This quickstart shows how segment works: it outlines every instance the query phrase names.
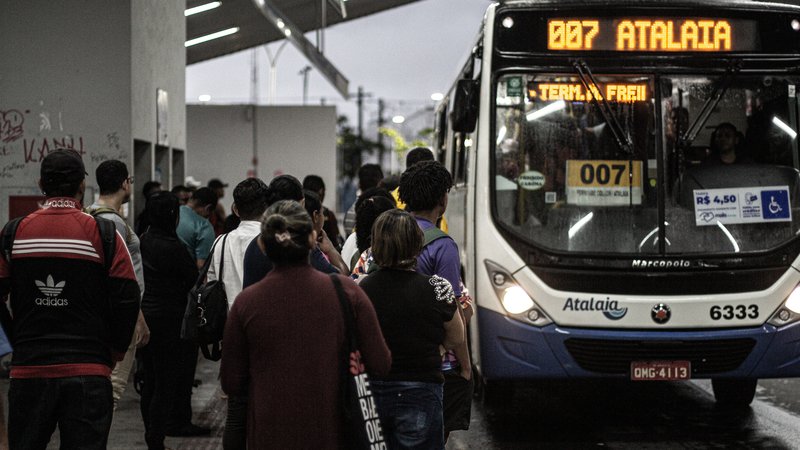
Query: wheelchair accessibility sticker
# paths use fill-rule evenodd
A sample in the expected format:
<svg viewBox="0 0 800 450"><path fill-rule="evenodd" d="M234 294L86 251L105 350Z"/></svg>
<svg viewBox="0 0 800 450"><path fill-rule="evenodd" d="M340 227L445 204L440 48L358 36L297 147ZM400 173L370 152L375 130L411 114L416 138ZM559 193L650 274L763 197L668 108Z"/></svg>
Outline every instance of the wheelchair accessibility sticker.
<svg viewBox="0 0 800 450"><path fill-rule="evenodd" d="M697 226L704 226L722 224L735 224L777 222L791 221L791 203L788 186L776 186L760 187L699 190L693 190L695 216Z"/></svg>

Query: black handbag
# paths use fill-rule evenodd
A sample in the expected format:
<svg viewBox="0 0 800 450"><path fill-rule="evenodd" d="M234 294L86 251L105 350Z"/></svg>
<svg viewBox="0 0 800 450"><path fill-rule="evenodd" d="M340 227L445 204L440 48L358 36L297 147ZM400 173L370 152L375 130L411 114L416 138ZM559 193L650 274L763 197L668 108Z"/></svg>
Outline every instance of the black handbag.
<svg viewBox="0 0 800 450"><path fill-rule="evenodd" d="M337 275L333 274L331 276L342 310L345 326L345 342L342 359L342 391L345 423L343 428L345 441L345 449L386 449L381 423L377 410L375 399L370 389L369 377L362 362L355 331L355 320L351 305L344 292L340 281Z"/></svg>
<svg viewBox="0 0 800 450"><path fill-rule="evenodd" d="M206 276L213 258L214 246L212 249L203 267L193 288L189 291L188 300L181 327L181 338L198 344L205 358L214 361L221 360L221 343L228 311L228 303L223 281L225 248L227 233L222 238L222 256L220 260L220 269L216 280L206 281Z"/></svg>

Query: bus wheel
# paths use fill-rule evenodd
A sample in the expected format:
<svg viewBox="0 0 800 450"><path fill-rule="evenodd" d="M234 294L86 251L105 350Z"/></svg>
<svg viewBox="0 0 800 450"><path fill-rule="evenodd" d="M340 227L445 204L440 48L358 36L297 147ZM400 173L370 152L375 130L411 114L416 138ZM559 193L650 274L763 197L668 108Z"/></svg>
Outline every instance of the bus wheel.
<svg viewBox="0 0 800 450"><path fill-rule="evenodd" d="M484 381L483 390L483 401L486 406L492 408L492 407L509 406L513 399L515 387L513 382L509 381Z"/></svg>
<svg viewBox="0 0 800 450"><path fill-rule="evenodd" d="M712 386L717 405L727 408L735 409L749 407L754 398L758 379L717 378L712 380Z"/></svg>

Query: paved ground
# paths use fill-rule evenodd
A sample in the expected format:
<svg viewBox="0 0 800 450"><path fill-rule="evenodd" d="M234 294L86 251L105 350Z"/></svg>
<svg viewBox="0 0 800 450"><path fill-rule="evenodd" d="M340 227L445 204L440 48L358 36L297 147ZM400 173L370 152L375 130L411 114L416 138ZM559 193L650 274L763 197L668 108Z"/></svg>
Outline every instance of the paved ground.
<svg viewBox="0 0 800 450"><path fill-rule="evenodd" d="M166 446L175 450L203 450L222 449L221 440L226 411L226 402L221 396L218 379L219 363L211 362L200 357L197 370L196 377L202 381L201 385L194 390L193 399L194 423L212 428L212 434L206 437L184 438L168 437L165 442ZM138 450L147 448L144 439L144 427L139 407L139 396L130 383L115 413L109 439L108 448L114 450ZM56 430L48 448L54 450L59 448L58 430ZM0 381L0 390L3 394L3 398L7 399L8 380L4 379ZM7 403L3 406L7 412Z"/></svg>
<svg viewBox="0 0 800 450"><path fill-rule="evenodd" d="M630 383L622 381L587 380L533 383L519 387L512 401L499 407L492 408L474 401L470 431L453 433L446 450L479 449L590 449L603 448L626 449L800 449L800 379L792 380L761 380L753 408L744 411L730 412L715 407L708 380L701 380L685 383ZM175 450L202 450L221 449L221 439L227 405L221 394L217 377L220 365L200 358L196 377L203 381L193 394L194 423L212 428L211 436L194 438L167 438L166 445ZM139 410L139 397L131 387L126 392L115 415L109 441L109 449L145 449L143 424ZM58 449L57 430L48 449ZM8 380L0 380L0 392L7 392Z"/></svg>

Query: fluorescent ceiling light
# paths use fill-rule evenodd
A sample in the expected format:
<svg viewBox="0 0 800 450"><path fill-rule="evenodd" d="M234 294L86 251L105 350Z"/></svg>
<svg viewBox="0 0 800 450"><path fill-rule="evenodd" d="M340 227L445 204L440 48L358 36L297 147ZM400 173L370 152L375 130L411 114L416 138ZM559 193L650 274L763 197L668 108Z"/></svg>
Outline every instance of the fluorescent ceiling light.
<svg viewBox="0 0 800 450"><path fill-rule="evenodd" d="M240 28L238 27L234 27L224 30L220 31L193 39L189 40L185 42L185 47L188 47L202 43L215 39L230 35L238 32Z"/></svg>
<svg viewBox="0 0 800 450"><path fill-rule="evenodd" d="M431 94L430 98L434 101L439 101L443 100L444 96L445 95L439 92L437 92L432 94Z"/></svg>
<svg viewBox="0 0 800 450"><path fill-rule="evenodd" d="M221 1L216 1L208 3L199 6L190 8L185 10L184 15L188 16L214 9L221 5Z"/></svg>
<svg viewBox="0 0 800 450"><path fill-rule="evenodd" d="M559 100L538 110L526 114L527 121L534 121L540 118L565 108L566 104L564 100Z"/></svg>
<svg viewBox="0 0 800 450"><path fill-rule="evenodd" d="M199 95L198 100L202 102L207 102L211 100L211 95L207 94L201 94L203 95Z"/></svg>
<svg viewBox="0 0 800 450"><path fill-rule="evenodd" d="M794 130L787 124L782 121L778 118L777 117L773 117L772 122L791 137L794 140L797 136L797 132Z"/></svg>

